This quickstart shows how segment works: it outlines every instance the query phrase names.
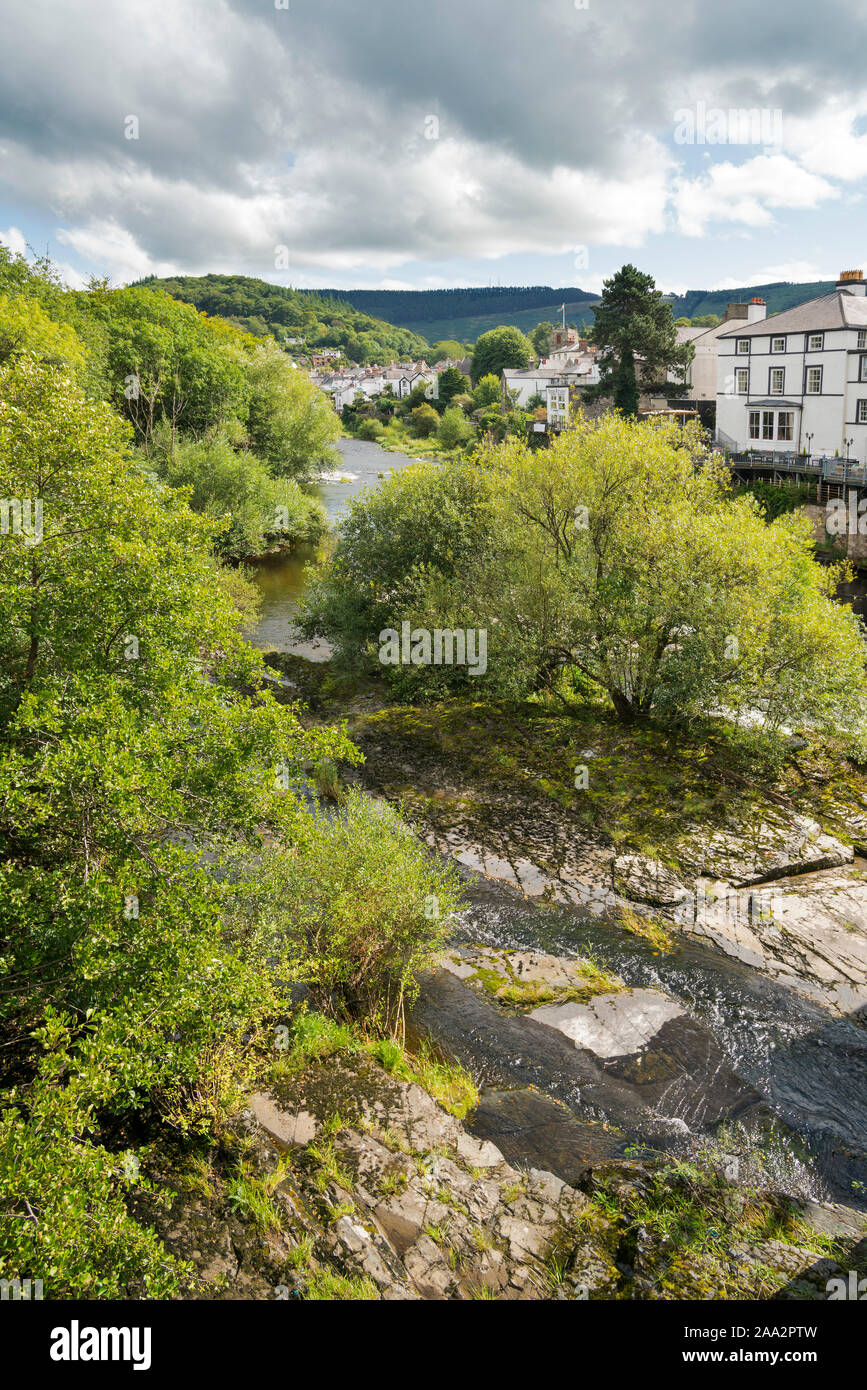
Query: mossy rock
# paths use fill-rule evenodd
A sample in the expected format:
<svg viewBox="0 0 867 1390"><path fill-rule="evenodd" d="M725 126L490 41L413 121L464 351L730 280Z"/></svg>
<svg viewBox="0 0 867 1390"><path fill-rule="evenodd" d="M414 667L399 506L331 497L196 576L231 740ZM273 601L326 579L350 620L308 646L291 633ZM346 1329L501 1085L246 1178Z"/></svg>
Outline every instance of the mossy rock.
<svg viewBox="0 0 867 1390"><path fill-rule="evenodd" d="M533 951L508 951L480 945L462 945L449 948L442 957L442 966L472 988L511 1009L523 1013L545 1004L556 1004L570 1001L585 1002L599 994L616 992L626 987L621 979L604 971L592 961L585 958L564 958Z"/></svg>

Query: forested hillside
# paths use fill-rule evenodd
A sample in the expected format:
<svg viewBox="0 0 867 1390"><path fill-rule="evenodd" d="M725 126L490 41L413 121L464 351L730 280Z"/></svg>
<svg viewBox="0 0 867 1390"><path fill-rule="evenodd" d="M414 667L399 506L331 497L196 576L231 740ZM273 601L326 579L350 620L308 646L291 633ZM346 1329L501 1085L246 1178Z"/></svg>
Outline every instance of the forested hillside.
<svg viewBox="0 0 867 1390"><path fill-rule="evenodd" d="M834 280L802 283L780 282L722 290L691 290L680 296L675 296L671 302L674 317L692 317L713 313L722 317L728 304L734 302L748 302L754 297L762 297L766 302L768 315L778 313L830 292L834 287Z"/></svg>
<svg viewBox="0 0 867 1390"><path fill-rule="evenodd" d="M148 278L140 282L141 287L162 290L212 316L219 316L257 336L271 334L282 343L288 338L300 340L295 349L338 348L348 360L364 365L399 360L414 360L423 357L428 345L427 340L405 327L397 327L355 307L346 299L299 291L249 277L210 274L202 277L184 276L166 279Z"/></svg>

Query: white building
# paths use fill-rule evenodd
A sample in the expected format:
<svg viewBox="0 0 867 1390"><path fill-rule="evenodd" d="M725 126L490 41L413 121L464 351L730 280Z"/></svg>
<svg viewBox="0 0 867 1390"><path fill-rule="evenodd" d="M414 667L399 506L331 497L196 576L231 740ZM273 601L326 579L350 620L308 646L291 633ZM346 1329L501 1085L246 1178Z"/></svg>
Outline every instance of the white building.
<svg viewBox="0 0 867 1390"><path fill-rule="evenodd" d="M765 302L755 297L751 303L730 303L721 322L713 327L681 326L675 329L678 345L688 342L693 344L694 356L684 375L682 371L673 370L668 374L671 382L684 382L687 388L682 399L695 403L716 401L718 380L718 366L719 338L734 328L736 324L752 323L763 317L766 312Z"/></svg>
<svg viewBox="0 0 867 1390"><path fill-rule="evenodd" d="M736 325L718 337L717 440L735 450L792 452L867 462L867 288L861 270L843 272L833 292L765 319L764 312L745 324Z"/></svg>
<svg viewBox="0 0 867 1390"><path fill-rule="evenodd" d="M595 359L589 357L577 360L570 367L544 366L525 370L504 368L501 380L506 390L514 393L518 405L524 408L533 396L539 394L544 400L548 387L553 383L564 386L588 386L598 384L599 372Z"/></svg>

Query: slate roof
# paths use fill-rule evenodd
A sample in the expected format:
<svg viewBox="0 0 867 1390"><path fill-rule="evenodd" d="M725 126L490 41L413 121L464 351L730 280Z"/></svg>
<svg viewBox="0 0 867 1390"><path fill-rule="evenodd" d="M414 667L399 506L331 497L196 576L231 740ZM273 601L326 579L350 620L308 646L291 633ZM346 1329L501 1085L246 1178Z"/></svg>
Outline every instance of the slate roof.
<svg viewBox="0 0 867 1390"><path fill-rule="evenodd" d="M853 294L845 290L834 290L827 294L754 323L749 324L741 322L720 337L747 337L774 334L817 332L850 327L867 327L867 297Z"/></svg>

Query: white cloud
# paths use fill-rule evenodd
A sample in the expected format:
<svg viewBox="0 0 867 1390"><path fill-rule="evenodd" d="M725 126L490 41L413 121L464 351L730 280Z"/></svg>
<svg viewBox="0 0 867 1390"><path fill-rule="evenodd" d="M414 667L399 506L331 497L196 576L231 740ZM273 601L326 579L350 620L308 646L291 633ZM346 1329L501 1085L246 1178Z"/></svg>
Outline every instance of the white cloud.
<svg viewBox="0 0 867 1390"><path fill-rule="evenodd" d="M0 240L13 254L20 255L25 255L27 251L27 243L24 234L16 227L12 226L6 232L0 232Z"/></svg>
<svg viewBox="0 0 867 1390"><path fill-rule="evenodd" d="M839 192L826 180L801 168L794 160L784 155L759 155L739 165L723 160L695 179L682 178L677 182L673 203L681 232L689 236L704 236L709 224L717 222L741 223L751 227L768 227L773 222L772 209L813 209L821 202L839 197Z"/></svg>

